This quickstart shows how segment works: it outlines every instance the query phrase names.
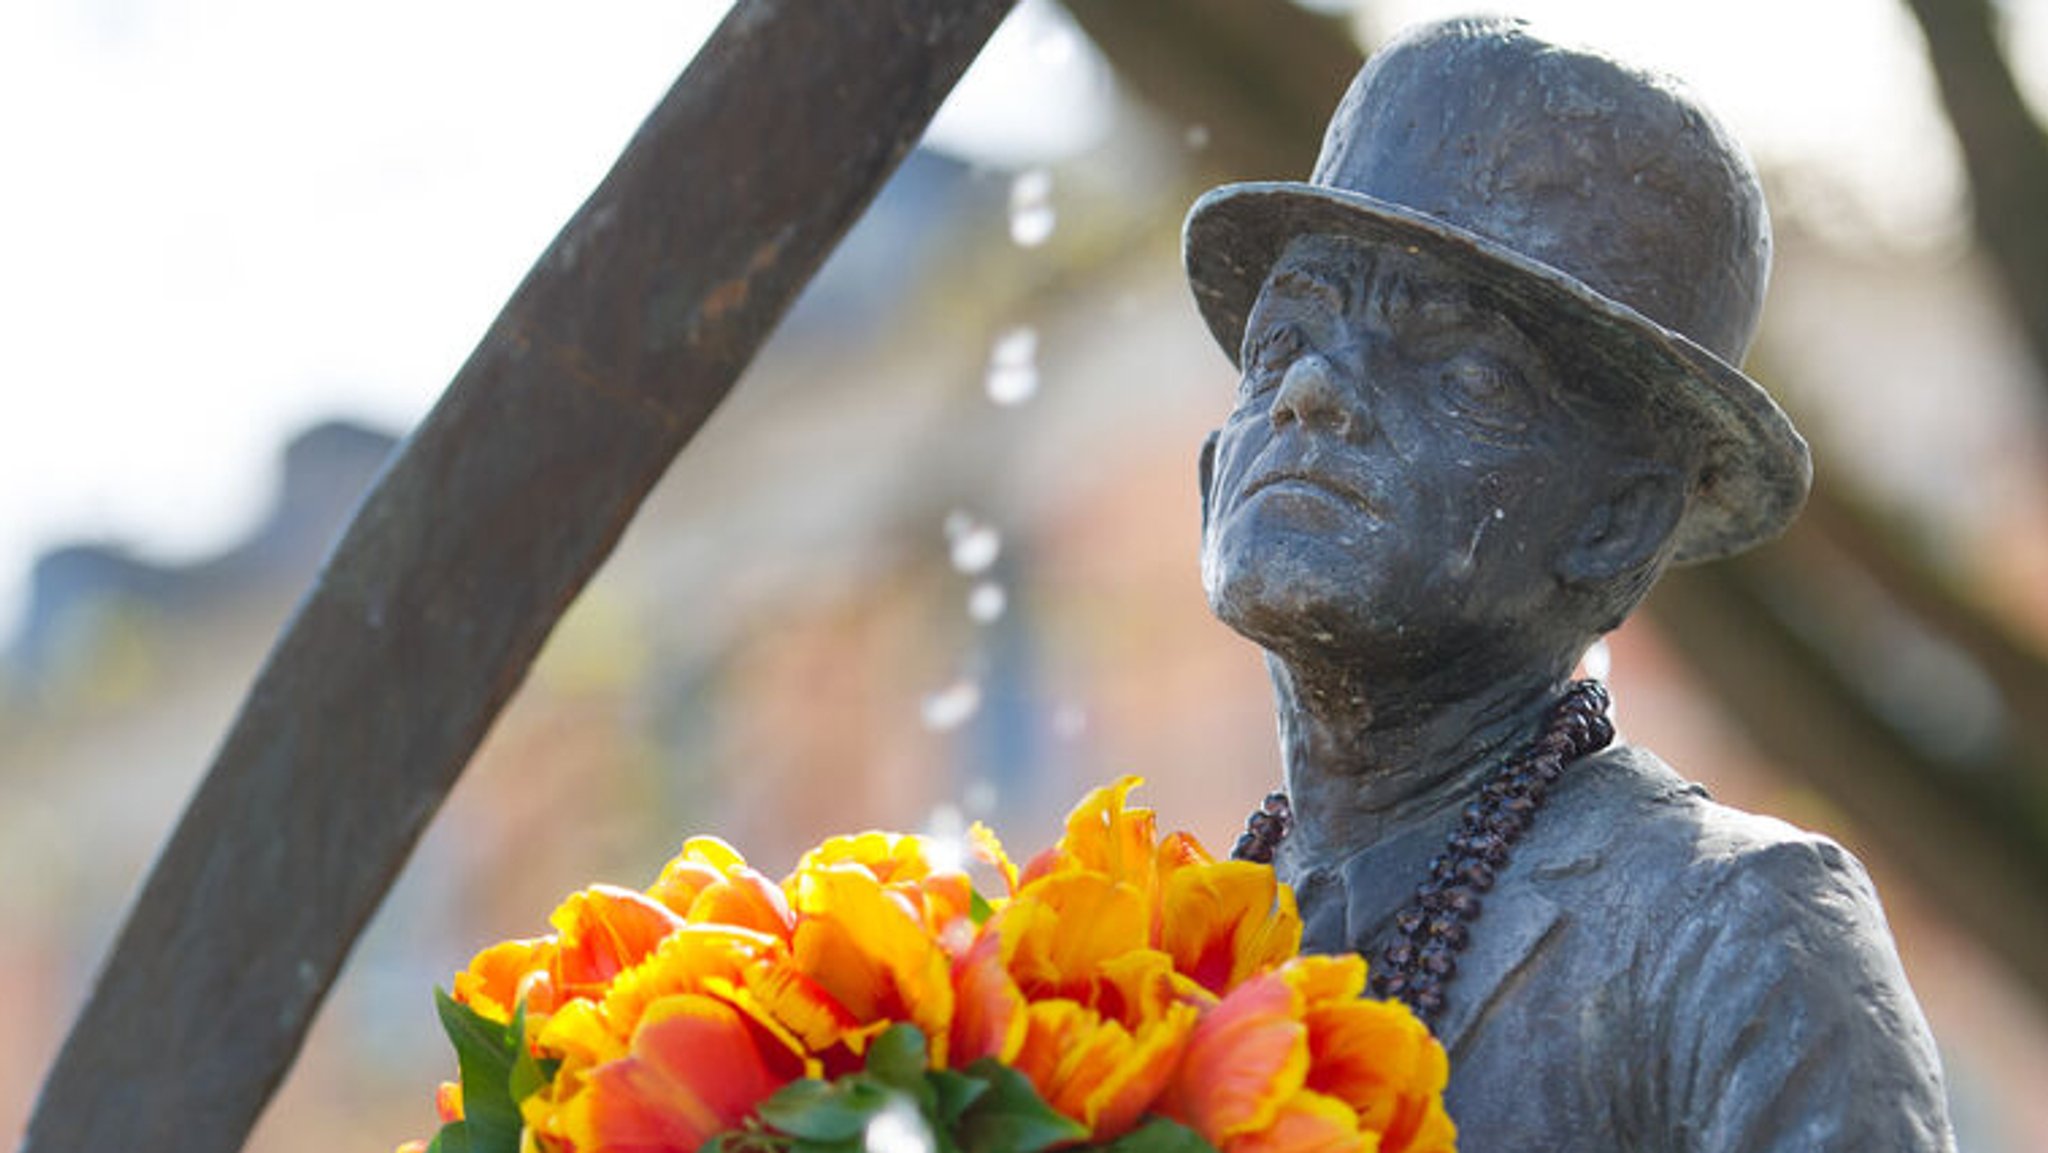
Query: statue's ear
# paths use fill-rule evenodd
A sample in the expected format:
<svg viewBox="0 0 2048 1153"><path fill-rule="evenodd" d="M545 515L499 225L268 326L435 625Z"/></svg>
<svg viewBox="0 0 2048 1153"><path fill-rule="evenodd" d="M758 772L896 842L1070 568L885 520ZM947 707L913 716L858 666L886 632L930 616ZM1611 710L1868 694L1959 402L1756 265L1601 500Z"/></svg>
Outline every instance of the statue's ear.
<svg viewBox="0 0 2048 1153"><path fill-rule="evenodd" d="M1199 453L1198 464L1198 480L1200 493L1201 526L1205 537L1207 533L1211 503L1211 491L1214 475L1215 457L1221 430L1212 430L1205 438Z"/></svg>
<svg viewBox="0 0 2048 1153"><path fill-rule="evenodd" d="M1614 485L1607 499L1593 506L1575 538L1558 561L1558 575L1569 584L1600 583L1632 571L1651 561L1669 540L1686 505L1686 491L1679 472L1663 465L1641 463L1627 471Z"/></svg>

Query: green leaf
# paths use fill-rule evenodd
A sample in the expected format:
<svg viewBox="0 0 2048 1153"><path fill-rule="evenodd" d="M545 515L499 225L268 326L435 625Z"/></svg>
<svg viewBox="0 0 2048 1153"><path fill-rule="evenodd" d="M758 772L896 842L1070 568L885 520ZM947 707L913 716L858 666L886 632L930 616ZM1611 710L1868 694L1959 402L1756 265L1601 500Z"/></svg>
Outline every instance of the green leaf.
<svg viewBox="0 0 2048 1153"><path fill-rule="evenodd" d="M994 913L993 907L977 890L970 890L970 918L973 925L978 928L984 924Z"/></svg>
<svg viewBox="0 0 2048 1153"><path fill-rule="evenodd" d="M887 1088L859 1075L851 1075L830 1083L811 1079L795 1081L783 1087L760 1105L756 1113L764 1123L803 1142L836 1142L861 1137L869 1121L889 1104L893 1096Z"/></svg>
<svg viewBox="0 0 2048 1153"><path fill-rule="evenodd" d="M464 1122L451 1122L445 1124L429 1144L427 1153L470 1153L470 1145Z"/></svg>
<svg viewBox="0 0 2048 1153"><path fill-rule="evenodd" d="M1194 1130L1180 1123L1164 1117L1155 1117L1103 1147L1102 1153L1216 1153L1215 1149Z"/></svg>
<svg viewBox="0 0 2048 1153"><path fill-rule="evenodd" d="M894 1088L914 1092L924 1087L924 1076L928 1062L928 1050L924 1034L914 1025L899 1023L890 1026L874 1040L868 1051L865 1067L867 1073L882 1083Z"/></svg>
<svg viewBox="0 0 2048 1153"><path fill-rule="evenodd" d="M960 1146L967 1153L1038 1153L1051 1147L1085 1138L1087 1129L1054 1110L1040 1098L1029 1080L1014 1069L984 1057L966 1068L966 1074L986 1083L990 1088L961 1115L957 1130Z"/></svg>
<svg viewBox="0 0 2048 1153"><path fill-rule="evenodd" d="M987 1082L949 1070L932 1070L927 1073L926 1078L933 1088L935 1096L934 1114L941 1130L951 1129L965 1111L990 1088Z"/></svg>
<svg viewBox="0 0 2048 1153"><path fill-rule="evenodd" d="M463 1095L464 1121L444 1127L440 1138L443 1153L518 1153L522 1121L511 1086L514 1067L525 1050L523 1005L508 1023L496 1022L457 1002L444 991L436 989L436 1005L443 1027L456 1051Z"/></svg>

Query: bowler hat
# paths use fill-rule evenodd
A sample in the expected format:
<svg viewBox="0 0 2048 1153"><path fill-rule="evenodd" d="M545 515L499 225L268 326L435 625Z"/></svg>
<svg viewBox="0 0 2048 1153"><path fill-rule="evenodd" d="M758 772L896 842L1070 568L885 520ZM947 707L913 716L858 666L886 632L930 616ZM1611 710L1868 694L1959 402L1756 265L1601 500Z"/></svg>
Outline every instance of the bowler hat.
<svg viewBox="0 0 2048 1153"><path fill-rule="evenodd" d="M1309 181L1231 184L1209 191L1194 205L1184 229L1184 259L1199 308L1217 340L1236 364L1249 311L1275 261L1296 236L1331 233L1430 255L1531 335L1605 376L1600 396L1629 395L1650 429L1697 447L1692 499L1674 533L1675 563L1704 561L1741 551L1784 530L1804 500L1812 474L1806 445L1768 393L1737 369L1757 326L1770 260L1769 225L1756 172L1732 137L1679 85L1597 53L1547 42L1519 21L1488 18L1433 23L1403 34L1366 62L1334 115Z"/></svg>

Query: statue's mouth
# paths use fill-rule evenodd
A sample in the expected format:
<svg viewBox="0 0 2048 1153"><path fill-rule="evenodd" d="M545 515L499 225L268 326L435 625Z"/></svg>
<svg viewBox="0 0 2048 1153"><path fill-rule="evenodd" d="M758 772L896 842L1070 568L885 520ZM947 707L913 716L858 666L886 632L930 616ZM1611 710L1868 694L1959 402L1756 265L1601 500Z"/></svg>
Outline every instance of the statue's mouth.
<svg viewBox="0 0 2048 1153"><path fill-rule="evenodd" d="M1302 470L1276 470L1260 476L1245 486L1242 499L1248 499L1269 489L1290 488L1310 491L1336 499L1365 515L1379 520L1384 512L1360 490L1319 473Z"/></svg>

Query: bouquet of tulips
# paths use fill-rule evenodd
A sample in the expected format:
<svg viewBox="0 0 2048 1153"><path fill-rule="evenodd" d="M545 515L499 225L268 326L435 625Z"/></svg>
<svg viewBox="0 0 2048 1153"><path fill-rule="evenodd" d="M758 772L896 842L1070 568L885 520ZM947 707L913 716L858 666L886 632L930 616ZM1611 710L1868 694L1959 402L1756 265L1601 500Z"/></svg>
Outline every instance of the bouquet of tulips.
<svg viewBox="0 0 2048 1153"><path fill-rule="evenodd" d="M1092 792L1069 816L1063 837L1019 872L989 830L976 825L969 842L1003 891L980 894L964 870L940 867L924 838L872 832L824 841L778 884L717 838L692 838L645 892L599 885L572 895L552 915L553 934L485 948L438 999L461 1075L436 1096L445 1127L400 1153L1027 1153L1064 1147L1130 1153L1319 1153L1326 1150L1431 1153L1452 1149L1453 1128L1441 1105L1448 1061L1424 1025L1401 1004L1361 999L1366 967L1358 956L1301 956L1294 897L1265 864L1215 860L1188 834L1157 836L1152 812L1126 805L1136 777Z"/></svg>

